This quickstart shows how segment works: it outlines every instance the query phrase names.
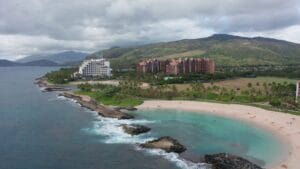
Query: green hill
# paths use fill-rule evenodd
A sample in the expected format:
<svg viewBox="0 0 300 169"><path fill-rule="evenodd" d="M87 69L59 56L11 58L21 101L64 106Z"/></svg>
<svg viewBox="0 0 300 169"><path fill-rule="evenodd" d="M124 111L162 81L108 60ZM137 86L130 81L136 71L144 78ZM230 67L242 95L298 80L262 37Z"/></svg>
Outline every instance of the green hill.
<svg viewBox="0 0 300 169"><path fill-rule="evenodd" d="M186 39L177 41L160 43L124 48L113 48L97 52L90 55L87 57L99 57L102 53L105 58L111 59L112 68L127 68L134 67L135 64L141 60L147 58L167 58L190 57L205 57L214 58L218 66L219 65L230 66L253 65L277 65L300 64L300 44L279 40L259 37L251 38L242 37L223 34L217 34L206 38L194 39Z"/></svg>

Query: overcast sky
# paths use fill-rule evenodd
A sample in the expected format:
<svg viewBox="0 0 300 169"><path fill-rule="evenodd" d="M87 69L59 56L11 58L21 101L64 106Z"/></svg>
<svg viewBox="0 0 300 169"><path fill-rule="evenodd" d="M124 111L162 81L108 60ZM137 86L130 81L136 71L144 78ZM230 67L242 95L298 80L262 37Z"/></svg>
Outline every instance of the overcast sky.
<svg viewBox="0 0 300 169"><path fill-rule="evenodd" d="M67 50L74 50L91 52L115 46L127 46L135 44L142 44L156 42L177 40L185 38L199 38L209 36L215 33L225 33L248 36L263 36L287 40L293 42L300 43L300 0L181 0L0 0L0 58L12 60L28 55L42 53L46 53L57 52Z"/></svg>

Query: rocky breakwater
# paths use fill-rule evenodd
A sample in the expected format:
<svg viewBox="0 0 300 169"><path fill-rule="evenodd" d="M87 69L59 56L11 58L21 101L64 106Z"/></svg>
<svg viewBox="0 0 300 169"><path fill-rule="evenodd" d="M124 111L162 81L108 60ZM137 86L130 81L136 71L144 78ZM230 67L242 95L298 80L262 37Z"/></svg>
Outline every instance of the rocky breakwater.
<svg viewBox="0 0 300 169"><path fill-rule="evenodd" d="M111 109L97 103L97 101L89 97L90 96L77 95L73 93L69 92L64 92L58 95L62 96L76 100L80 105L94 111L98 112L98 114L104 117L122 119L130 119L134 118L132 115L122 112Z"/></svg>
<svg viewBox="0 0 300 169"><path fill-rule="evenodd" d="M50 84L49 83L47 78L45 77L42 77L35 79L36 80L35 83L36 84L41 88L43 88L43 92L47 92L60 91L66 91L70 90L66 88L61 86Z"/></svg>
<svg viewBox="0 0 300 169"><path fill-rule="evenodd" d="M166 136L155 140L149 141L145 143L140 145L143 148L160 149L167 151L165 152L170 152L181 153L185 151L187 149L176 140L168 136Z"/></svg>
<svg viewBox="0 0 300 169"><path fill-rule="evenodd" d="M261 167L243 158L233 155L225 153L218 153L220 154L205 155L204 158L204 162L212 165L212 169L262 169Z"/></svg>
<svg viewBox="0 0 300 169"><path fill-rule="evenodd" d="M127 133L131 135L137 135L148 132L151 130L150 128L142 125L135 124L129 125L126 124L122 125L123 130Z"/></svg>

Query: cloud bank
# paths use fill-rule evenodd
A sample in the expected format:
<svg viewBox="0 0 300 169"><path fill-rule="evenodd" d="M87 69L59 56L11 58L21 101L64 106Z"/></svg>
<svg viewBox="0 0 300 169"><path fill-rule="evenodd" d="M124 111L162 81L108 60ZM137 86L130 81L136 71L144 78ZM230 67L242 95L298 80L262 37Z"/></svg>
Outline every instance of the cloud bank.
<svg viewBox="0 0 300 169"><path fill-rule="evenodd" d="M176 40L186 38L198 38L208 36L215 33L227 33L239 35L254 36L264 36L282 39L300 43L300 0L254 0L250 1L234 0L212 0L208 1L190 0L181 1L167 0L86 0L82 1L72 0L0 0L0 58L13 59L32 54L56 52L67 50L76 50L90 52L115 46L129 46L135 44L143 44L155 42Z"/></svg>

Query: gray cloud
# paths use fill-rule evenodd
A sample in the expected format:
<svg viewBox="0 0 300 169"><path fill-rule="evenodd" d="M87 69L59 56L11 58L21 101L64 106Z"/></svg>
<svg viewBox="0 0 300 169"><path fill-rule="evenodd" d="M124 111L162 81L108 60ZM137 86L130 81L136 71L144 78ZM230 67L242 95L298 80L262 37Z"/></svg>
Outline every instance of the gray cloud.
<svg viewBox="0 0 300 169"><path fill-rule="evenodd" d="M148 43L162 41L176 40L183 38L197 38L207 36L214 33L228 33L244 35L251 35L255 34L265 36L280 38L296 42L300 42L300 35L292 35L288 32L297 32L300 24L300 0L263 0L242 1L240 0L212 0L208 1L190 0L181 1L167 0L87 0L83 1L65 0L29 0L25 1L21 0L0 0L0 58L14 59L14 58L26 55L45 52L54 52L62 50L81 50L90 52L117 45L126 46L131 44Z"/></svg>

